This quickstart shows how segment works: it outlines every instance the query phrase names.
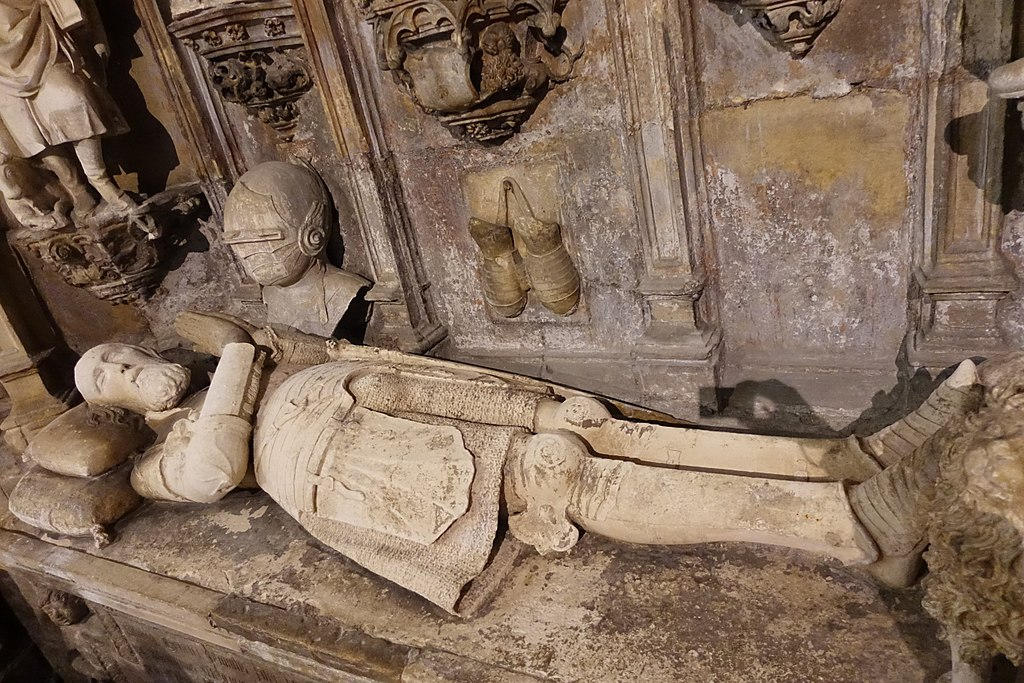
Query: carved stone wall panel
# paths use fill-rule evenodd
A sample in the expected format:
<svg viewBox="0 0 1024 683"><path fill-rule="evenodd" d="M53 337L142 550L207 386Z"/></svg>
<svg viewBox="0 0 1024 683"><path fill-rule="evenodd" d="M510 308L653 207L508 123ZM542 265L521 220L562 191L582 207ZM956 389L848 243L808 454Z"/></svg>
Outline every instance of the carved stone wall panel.
<svg viewBox="0 0 1024 683"><path fill-rule="evenodd" d="M871 396L900 392L897 362L908 326L905 293L909 289L915 189L906 169L914 165L920 143L919 132L909 123L919 108L920 41L925 37L918 0L900 0L882 5L846 2L806 56L798 60L764 40L744 12L723 12L724 3L681 3L692 9L700 89L696 110L700 126L723 343L719 368L723 394L734 387L730 409L756 420L757 410L794 417L793 428L847 427L863 413Z"/></svg>
<svg viewBox="0 0 1024 683"><path fill-rule="evenodd" d="M354 177L350 192L363 191L367 216L386 215L389 221L365 232L383 234L394 254L405 298L430 298L437 320L452 334L438 353L499 367L534 368L531 374L564 378L636 401L652 400L673 411L695 415L699 387L713 384L714 325L701 329L715 317L712 296L703 296L705 278L694 288L686 276L706 267L699 173L700 164L688 123L679 129L671 101L690 94L678 90L647 106L658 85L638 68L634 73L644 81L630 94L623 82L619 11L614 3L567 3L560 19L565 34L579 45L610 46L585 50L573 66L573 79L544 97L519 133L495 147L453 137L420 109L379 65L379 35L353 1L326 5L306 1L296 8L307 36L333 31L334 41L319 40L311 60L340 152L352 159L365 150L378 187L391 187L393 194L375 198L368 185ZM466 228L474 216L490 221L495 188L505 176L519 180L535 211L560 224L569 259L579 271L583 290L579 309L566 317L532 304L515 319L498 315L486 304L476 276L481 253ZM676 79L690 60L675 5L654 10L651 31L670 22L671 47L653 46L663 61L659 74ZM686 368L692 380L665 384L638 374L634 350L659 367ZM647 138L624 137L633 96L644 99ZM650 149L644 170L657 179L641 191L637 144ZM579 357L607 359L606 372L595 365L580 372ZM641 207L644 192L657 194L656 215ZM634 22L647 20L637 4ZM555 179L539 186L535 180L546 175ZM678 221L672 213L684 210L687 219ZM666 23L657 17L672 12Z"/></svg>
<svg viewBox="0 0 1024 683"><path fill-rule="evenodd" d="M919 161L922 211L917 223L910 359L913 364L942 369L961 356L973 353L996 354L1011 347L1000 331L997 319L997 306L1018 284L1011 267L1000 251L1004 216L1001 202L1006 101L991 96L985 79L990 71L1010 59L1013 3L1006 0L988 0L968 5L960 0L945 0L939 3L928 3L923 12L927 39L922 48L927 70L923 88L925 144Z"/></svg>
<svg viewBox="0 0 1024 683"><path fill-rule="evenodd" d="M291 141L300 113L299 99L313 86L312 75L307 66L304 46L290 2L279 1L259 4L242 3L209 9L173 22L168 28L185 46L194 51L204 60L208 77L213 87L226 102L243 105L249 114L270 127L286 142Z"/></svg>

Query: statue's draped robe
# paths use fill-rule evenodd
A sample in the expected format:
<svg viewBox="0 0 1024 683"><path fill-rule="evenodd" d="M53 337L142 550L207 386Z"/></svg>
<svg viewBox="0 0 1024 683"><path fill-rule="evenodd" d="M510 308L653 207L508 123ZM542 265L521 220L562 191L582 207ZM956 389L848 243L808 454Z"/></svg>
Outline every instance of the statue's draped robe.
<svg viewBox="0 0 1024 683"><path fill-rule="evenodd" d="M47 2L43 0L0 0L0 154L26 159L58 144L126 132L127 127L115 104L95 79L70 36L56 22Z"/></svg>

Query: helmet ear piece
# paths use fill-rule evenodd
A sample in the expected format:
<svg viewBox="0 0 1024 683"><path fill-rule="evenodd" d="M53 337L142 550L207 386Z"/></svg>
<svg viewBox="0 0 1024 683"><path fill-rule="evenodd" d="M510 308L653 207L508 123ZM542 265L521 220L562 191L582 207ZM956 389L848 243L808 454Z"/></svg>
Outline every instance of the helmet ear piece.
<svg viewBox="0 0 1024 683"><path fill-rule="evenodd" d="M301 252L305 255L311 257L317 256L326 248L327 238L327 231L325 225L325 205L317 202L312 208L301 228L298 237L298 245Z"/></svg>

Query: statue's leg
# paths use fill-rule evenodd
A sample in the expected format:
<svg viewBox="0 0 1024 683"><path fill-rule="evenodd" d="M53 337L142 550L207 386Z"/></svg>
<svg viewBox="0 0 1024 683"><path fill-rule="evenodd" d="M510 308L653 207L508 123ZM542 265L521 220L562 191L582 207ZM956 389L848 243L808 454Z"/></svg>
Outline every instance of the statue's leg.
<svg viewBox="0 0 1024 683"><path fill-rule="evenodd" d="M721 541L749 542L785 546L834 557L848 564L869 564L879 557L874 544L849 505L842 482L799 482L740 475L651 467L623 461L591 457L582 441L568 432L532 436L521 453L512 456L506 469L509 496L510 528L514 536L543 552L568 550L577 538L569 520L588 531L620 541L649 544L690 544Z"/></svg>
<svg viewBox="0 0 1024 683"><path fill-rule="evenodd" d="M28 196L19 182L11 166L11 157L0 154L0 191L6 201L8 207L17 220L26 227L40 227L46 223L47 213L40 208L32 198Z"/></svg>
<svg viewBox="0 0 1024 683"><path fill-rule="evenodd" d="M74 218L79 221L84 220L96 207L96 202L82 178L76 164L71 160L62 147L54 147L43 152L39 158L40 162L57 177L61 185L69 194L73 204Z"/></svg>
<svg viewBox="0 0 1024 683"><path fill-rule="evenodd" d="M74 143L75 152L89 182L93 186L103 199L107 203L117 210L122 211L129 211L138 207L127 193L116 185L108 172L102 151L102 146L100 138L88 138Z"/></svg>

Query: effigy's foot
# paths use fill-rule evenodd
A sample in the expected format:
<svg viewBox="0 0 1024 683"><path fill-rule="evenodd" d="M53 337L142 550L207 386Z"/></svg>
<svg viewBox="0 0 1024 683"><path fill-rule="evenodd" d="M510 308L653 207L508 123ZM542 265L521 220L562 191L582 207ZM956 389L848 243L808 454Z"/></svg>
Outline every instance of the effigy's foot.
<svg viewBox="0 0 1024 683"><path fill-rule="evenodd" d="M967 430L967 418L978 410L982 397L977 368L970 360L963 362L950 377L940 384L917 410L894 424L861 441L861 447L886 468L866 481L850 488L849 497L851 507L876 544L882 557L867 569L878 580L891 587L905 588L917 581L923 567L921 556L926 546L927 502L939 473L939 462L950 441Z"/></svg>

